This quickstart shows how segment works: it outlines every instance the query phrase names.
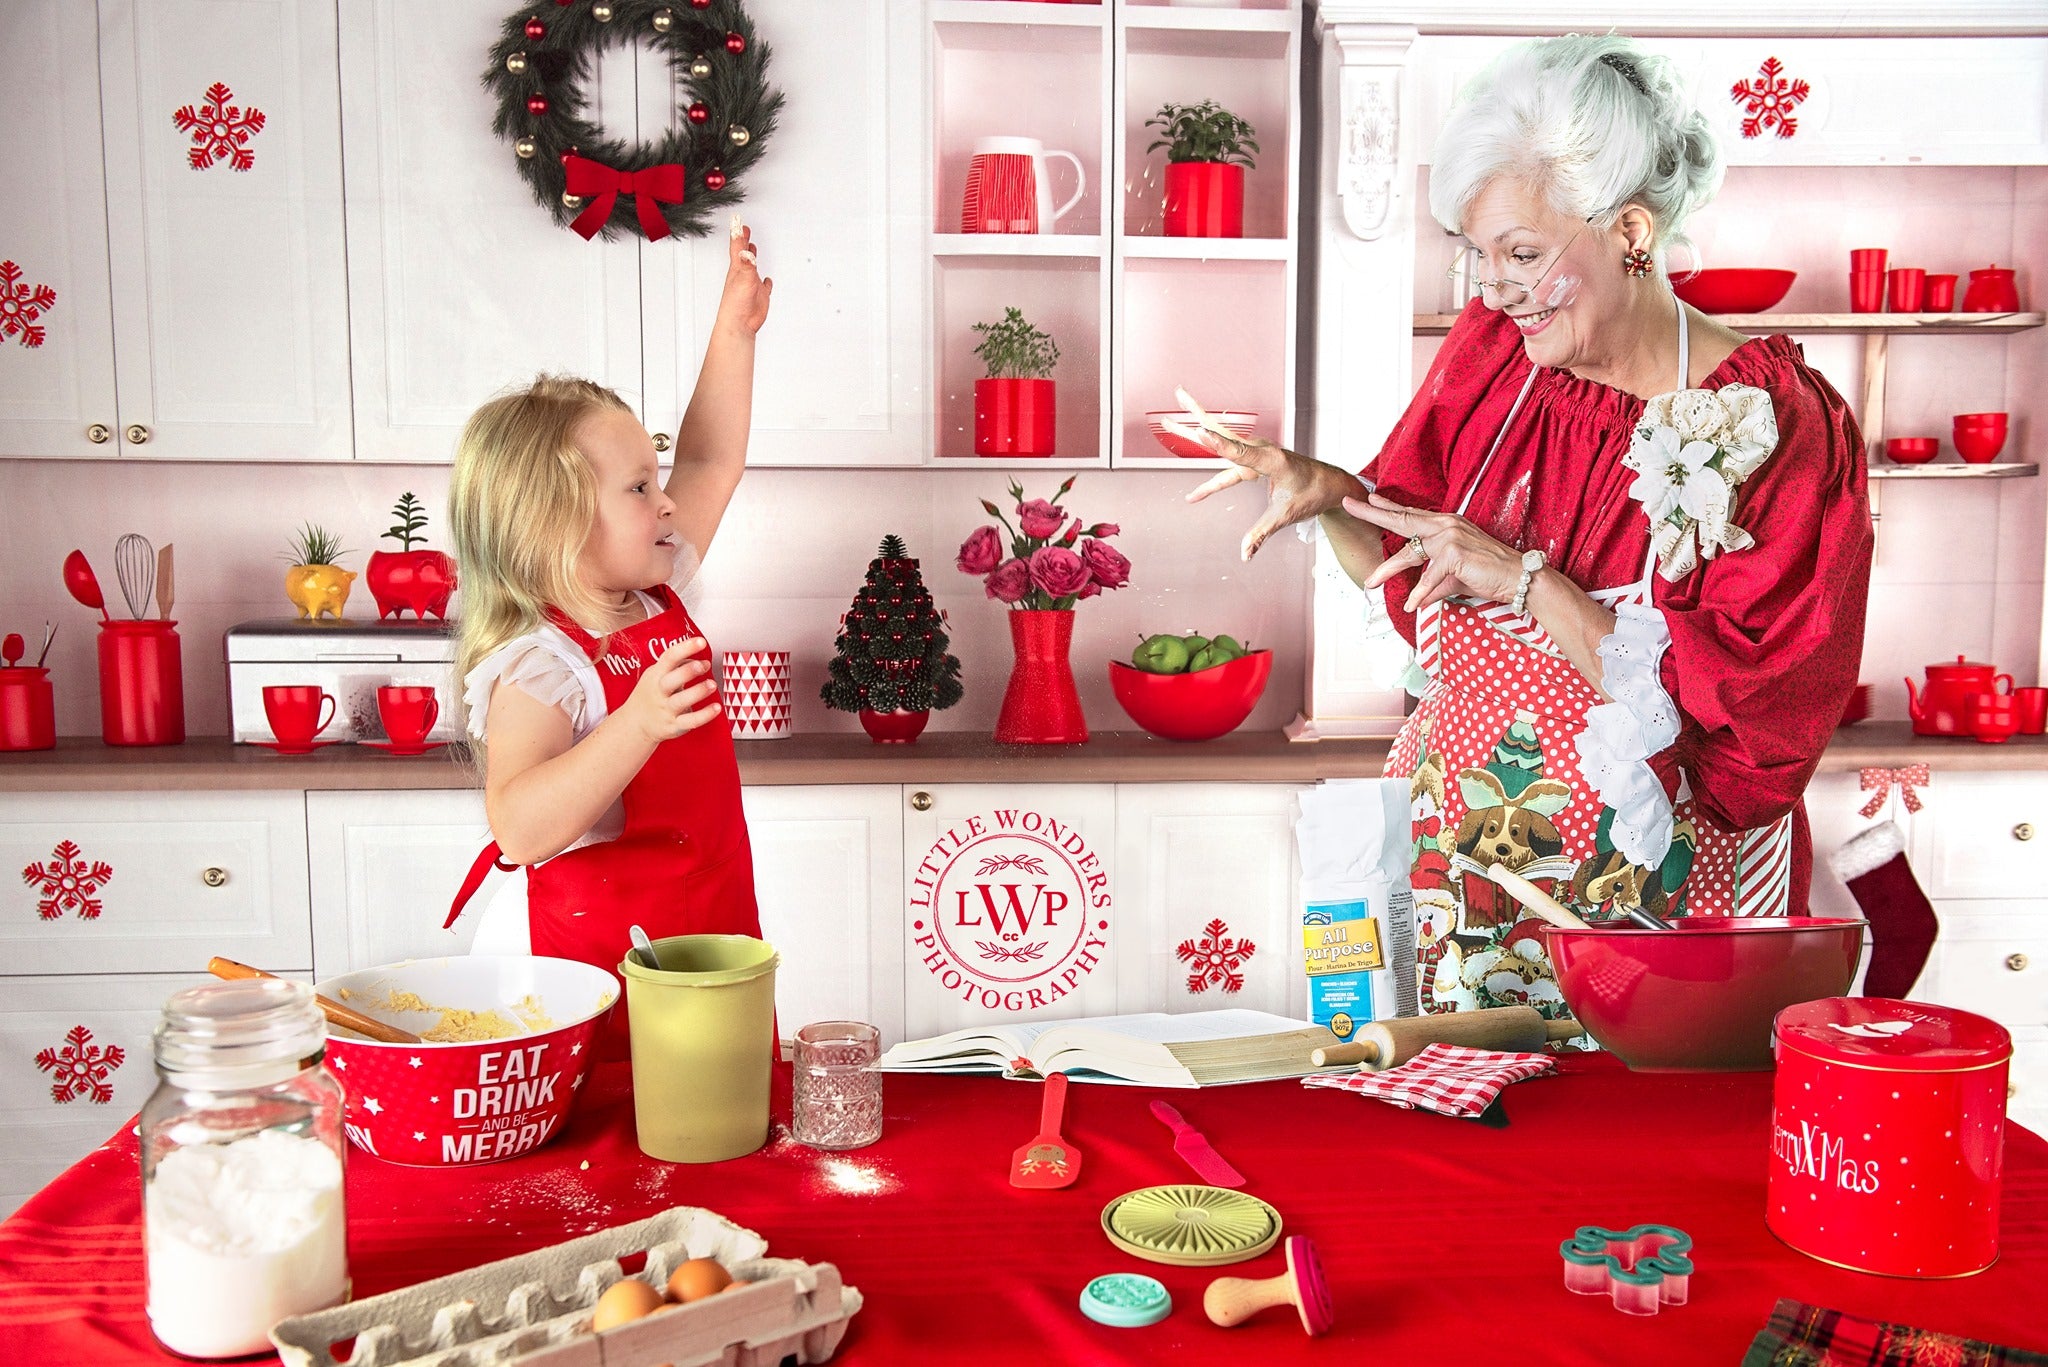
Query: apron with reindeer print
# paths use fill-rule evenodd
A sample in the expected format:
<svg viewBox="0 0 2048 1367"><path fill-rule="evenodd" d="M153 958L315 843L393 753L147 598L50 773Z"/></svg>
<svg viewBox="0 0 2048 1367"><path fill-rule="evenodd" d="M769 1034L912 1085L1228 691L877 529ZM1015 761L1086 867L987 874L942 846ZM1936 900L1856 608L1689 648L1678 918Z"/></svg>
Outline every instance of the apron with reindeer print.
<svg viewBox="0 0 2048 1367"><path fill-rule="evenodd" d="M1431 681L1393 745L1385 773L1410 779L1414 846L1412 860L1421 1010L1434 1013L1525 1003L1552 1017L1567 1014L1539 931L1543 923L1486 876L1496 862L1528 879L1589 921L1617 919L1633 904L1661 915L1784 915L1788 909L1792 840L1791 815L1754 830L1730 834L1698 816L1681 777L1669 855L1657 869L1634 865L1616 848L1609 833L1615 814L1581 775L1576 744L1590 710L1607 701L1533 619L1504 604L1454 598L1421 611L1416 621L1417 658ZM1606 608L1649 603L1656 560L1648 550L1636 583L1589 591ZM1503 435L1530 391L1527 383L1503 425ZM1689 361L1681 326L1681 386ZM1472 496L1468 491L1457 510L1464 516Z"/></svg>

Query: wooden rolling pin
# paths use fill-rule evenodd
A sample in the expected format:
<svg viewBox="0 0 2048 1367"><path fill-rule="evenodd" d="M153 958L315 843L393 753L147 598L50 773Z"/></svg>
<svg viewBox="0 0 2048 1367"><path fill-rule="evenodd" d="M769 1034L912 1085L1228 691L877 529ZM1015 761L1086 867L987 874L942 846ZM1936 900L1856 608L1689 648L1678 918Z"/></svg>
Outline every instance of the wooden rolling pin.
<svg viewBox="0 0 2048 1367"><path fill-rule="evenodd" d="M1356 1062L1371 1071L1382 1071L1409 1061L1432 1043L1446 1043L1474 1048L1522 1052L1539 1051L1549 1042L1574 1038L1584 1031L1577 1021L1546 1019L1532 1007L1516 1005L1471 1011L1380 1020L1362 1024L1350 1041L1313 1050L1310 1061L1317 1067Z"/></svg>
<svg viewBox="0 0 2048 1367"><path fill-rule="evenodd" d="M352 1030L380 1042L406 1044L422 1044L420 1036L379 1020L316 993L315 1000L330 1024ZM208 971L217 977L229 980L276 977L268 972L216 955L209 960Z"/></svg>

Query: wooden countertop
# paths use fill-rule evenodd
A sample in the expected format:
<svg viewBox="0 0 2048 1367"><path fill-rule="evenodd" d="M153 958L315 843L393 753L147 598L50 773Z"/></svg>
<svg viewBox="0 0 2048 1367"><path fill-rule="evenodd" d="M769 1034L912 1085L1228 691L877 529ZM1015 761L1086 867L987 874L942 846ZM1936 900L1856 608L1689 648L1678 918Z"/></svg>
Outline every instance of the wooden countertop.
<svg viewBox="0 0 2048 1367"><path fill-rule="evenodd" d="M1378 776L1389 746L1385 739L1289 743L1279 732L1242 732L1201 744L1168 743L1137 732L1098 732L1086 746L1000 746L980 732L929 732L910 745L879 745L857 733L802 733L783 740L738 742L742 782L758 785L1235 781L1309 783L1325 778ZM451 746L417 757L394 757L353 745L334 745L304 756L282 756L264 748L207 736L172 747L108 747L95 738L62 738L53 751L0 754L0 792L274 789L346 790L443 789L476 785L464 748ZM2048 737L2018 737L2004 744L1913 737L1905 722L1864 722L1839 732L1820 763L1823 772L1922 763L1940 771L2048 771Z"/></svg>

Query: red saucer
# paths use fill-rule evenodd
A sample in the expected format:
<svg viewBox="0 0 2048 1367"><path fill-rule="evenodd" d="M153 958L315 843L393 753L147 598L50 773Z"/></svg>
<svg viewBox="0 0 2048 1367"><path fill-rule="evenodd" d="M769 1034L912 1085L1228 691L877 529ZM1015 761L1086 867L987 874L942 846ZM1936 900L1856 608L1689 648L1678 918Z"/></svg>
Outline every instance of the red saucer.
<svg viewBox="0 0 2048 1367"><path fill-rule="evenodd" d="M282 742L251 741L247 743L271 749L281 754L290 755L303 755L312 753L316 749L340 743L336 741L320 741L316 740L304 746L289 746Z"/></svg>
<svg viewBox="0 0 2048 1367"><path fill-rule="evenodd" d="M359 745L384 751L394 756L405 757L417 756L445 746L446 742L423 743L417 746L400 746L396 742L364 740Z"/></svg>

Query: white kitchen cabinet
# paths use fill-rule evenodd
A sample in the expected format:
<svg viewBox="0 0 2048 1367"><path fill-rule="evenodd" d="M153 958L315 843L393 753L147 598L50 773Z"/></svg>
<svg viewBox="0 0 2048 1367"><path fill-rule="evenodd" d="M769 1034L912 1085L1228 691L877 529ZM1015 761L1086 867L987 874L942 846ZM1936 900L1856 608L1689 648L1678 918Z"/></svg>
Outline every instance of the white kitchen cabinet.
<svg viewBox="0 0 2048 1367"><path fill-rule="evenodd" d="M2048 878L2048 783L2039 774L1940 774L1921 823L1913 858L1928 895L1935 900L1996 898L2041 889Z"/></svg>
<svg viewBox="0 0 2048 1367"><path fill-rule="evenodd" d="M1116 787L1116 898L1125 934L1118 962L1120 1009L1186 1011L1243 1007L1299 1017L1306 1013L1294 820L1301 786L1284 784L1174 783Z"/></svg>
<svg viewBox="0 0 2048 1367"><path fill-rule="evenodd" d="M127 973L203 970L210 956L221 955L275 971L303 970L311 964L304 799L299 791L147 793L9 794L0 802L0 960L14 974Z"/></svg>
<svg viewBox="0 0 2048 1367"><path fill-rule="evenodd" d="M489 838L480 789L310 792L306 794L307 842L312 884L313 960L319 979L402 959L467 953L483 908L504 874L491 874L453 929L442 930L448 908L472 862Z"/></svg>
<svg viewBox="0 0 2048 1367"><path fill-rule="evenodd" d="M0 259L15 260L23 287L50 286L56 298L34 325L47 330L42 346L29 350L14 336L0 367L0 454L297 460L347 458L351 447L335 32L332 10L280 0L101 0L98 5L25 0L0 18L13 68L3 101L10 135L9 176L21 189L0 212Z"/></svg>

